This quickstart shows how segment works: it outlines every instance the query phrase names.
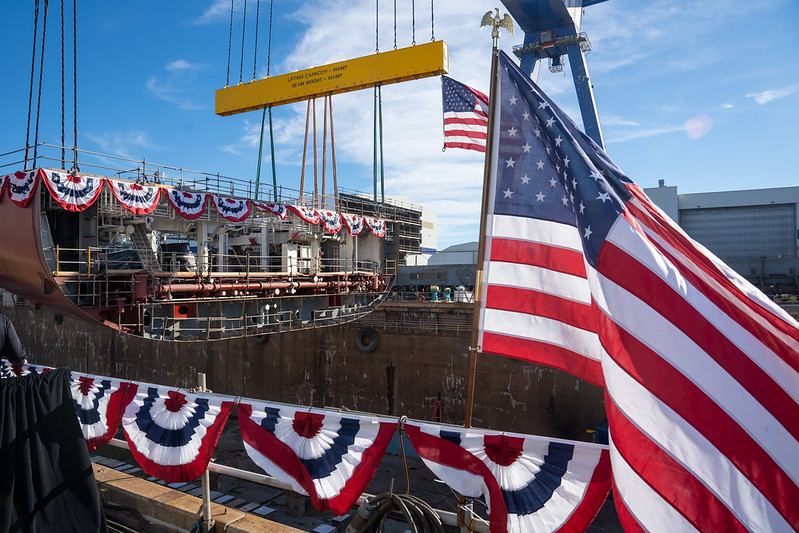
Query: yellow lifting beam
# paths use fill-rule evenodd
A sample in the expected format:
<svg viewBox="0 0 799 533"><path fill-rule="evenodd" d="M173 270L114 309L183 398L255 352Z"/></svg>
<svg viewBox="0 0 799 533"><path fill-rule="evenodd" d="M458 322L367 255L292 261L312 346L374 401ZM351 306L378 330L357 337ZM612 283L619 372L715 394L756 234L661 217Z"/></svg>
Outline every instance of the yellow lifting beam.
<svg viewBox="0 0 799 533"><path fill-rule="evenodd" d="M445 41L434 41L429 43L374 54L246 83L216 90L215 113L223 116L306 100L329 94L334 94L364 89L378 84L383 85L449 73L448 49Z"/></svg>

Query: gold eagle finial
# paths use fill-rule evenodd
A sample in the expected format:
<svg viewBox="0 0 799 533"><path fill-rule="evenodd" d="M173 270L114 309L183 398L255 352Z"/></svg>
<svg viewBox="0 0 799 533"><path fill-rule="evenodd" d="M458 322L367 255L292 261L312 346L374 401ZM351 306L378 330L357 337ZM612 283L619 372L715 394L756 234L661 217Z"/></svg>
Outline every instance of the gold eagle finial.
<svg viewBox="0 0 799 533"><path fill-rule="evenodd" d="M506 29L512 36L514 32L514 28L512 19L509 14L505 14L501 18L499 8L495 8L496 15L493 15L490 10L483 15L480 26L481 28L485 26L492 26L492 35L494 48L498 47L499 32L499 28L502 27Z"/></svg>

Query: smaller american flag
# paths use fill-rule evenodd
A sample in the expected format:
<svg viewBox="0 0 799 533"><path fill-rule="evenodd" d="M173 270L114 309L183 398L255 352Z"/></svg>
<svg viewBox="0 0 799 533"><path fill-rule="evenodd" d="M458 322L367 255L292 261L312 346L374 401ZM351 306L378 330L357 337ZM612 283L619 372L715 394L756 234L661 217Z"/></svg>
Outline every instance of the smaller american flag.
<svg viewBox="0 0 799 533"><path fill-rule="evenodd" d="M488 97L484 94L446 76L442 76L442 96L445 142L443 147L459 148L485 152L488 120Z"/></svg>

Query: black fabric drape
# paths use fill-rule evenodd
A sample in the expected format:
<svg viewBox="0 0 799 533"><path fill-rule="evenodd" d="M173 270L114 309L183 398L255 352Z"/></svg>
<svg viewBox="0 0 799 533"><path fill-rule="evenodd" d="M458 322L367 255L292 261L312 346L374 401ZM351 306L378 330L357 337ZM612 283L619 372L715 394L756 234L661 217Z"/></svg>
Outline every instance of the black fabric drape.
<svg viewBox="0 0 799 533"><path fill-rule="evenodd" d="M86 533L107 531L102 505L86 446L79 427L69 386L69 370L59 369L50 372L0 380L0 532L75 532Z"/></svg>

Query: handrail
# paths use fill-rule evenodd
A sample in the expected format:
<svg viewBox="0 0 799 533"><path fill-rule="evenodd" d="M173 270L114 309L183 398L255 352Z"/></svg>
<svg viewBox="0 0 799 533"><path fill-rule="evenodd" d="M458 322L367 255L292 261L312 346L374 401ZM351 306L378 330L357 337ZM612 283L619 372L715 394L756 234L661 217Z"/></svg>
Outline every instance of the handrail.
<svg viewBox="0 0 799 533"><path fill-rule="evenodd" d="M253 472L213 462L208 462L207 471L250 482L293 492L293 488L290 484L268 475ZM471 522L469 526L471 531L482 533L488 533L488 525L478 517L471 516L471 509L464 507L466 515L465 519ZM434 509L441 519L443 524L451 526L461 526L457 513L438 509ZM130 451L130 445L124 440L112 438L109 445ZM363 492L354 505L360 506L365 500L374 496Z"/></svg>

